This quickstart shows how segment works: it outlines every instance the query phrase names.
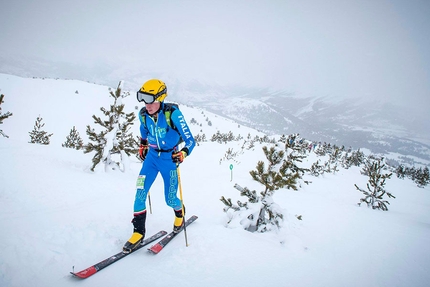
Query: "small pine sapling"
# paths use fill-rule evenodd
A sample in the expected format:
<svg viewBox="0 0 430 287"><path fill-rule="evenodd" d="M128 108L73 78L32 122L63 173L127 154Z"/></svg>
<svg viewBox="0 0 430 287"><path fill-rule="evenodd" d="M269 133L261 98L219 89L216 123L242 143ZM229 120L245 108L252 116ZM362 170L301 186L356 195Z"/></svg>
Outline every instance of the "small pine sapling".
<svg viewBox="0 0 430 287"><path fill-rule="evenodd" d="M398 178L400 179L404 179L406 175L406 169L404 165L398 165L395 171Z"/></svg>
<svg viewBox="0 0 430 287"><path fill-rule="evenodd" d="M262 147L268 162L267 170L264 161L257 162L256 170L250 171L251 178L260 183L264 186L264 190L258 194L255 190L251 191L247 188L243 188L236 184L235 188L240 191L240 195L247 197L247 202L237 201L237 205L233 204L230 198L228 200L223 196L220 200L227 206L223 209L227 214L229 218L228 224L231 224L236 218L245 230L252 232L266 232L272 230L277 230L281 228L284 217L282 209L273 200L273 196L276 190L285 187L297 190L297 182L301 175L296 171L291 171L289 167L292 166L288 162L284 160L285 151L277 151L274 146L269 149L266 147Z"/></svg>
<svg viewBox="0 0 430 287"><path fill-rule="evenodd" d="M284 161L286 168L293 172L298 174L298 179L302 179L305 173L310 171L310 169L304 168L299 166L298 163L302 163L307 156L306 149L306 145L303 145L303 140L299 140L297 145L295 142L296 138L297 138L298 134L289 135L289 139L285 145L285 155L286 159ZM309 184L310 182L305 180L304 183Z"/></svg>
<svg viewBox="0 0 430 287"><path fill-rule="evenodd" d="M30 137L30 142L28 143L35 143L39 144L48 145L50 144L50 137L54 134L49 134L45 131L41 129L46 125L42 122L43 118L39 115L35 121L35 125L32 131L30 133L29 131Z"/></svg>
<svg viewBox="0 0 430 287"><path fill-rule="evenodd" d="M82 149L84 144L83 145L83 141L75 127L74 125L66 139L65 143L62 144L62 147L70 148L78 150Z"/></svg>
<svg viewBox="0 0 430 287"><path fill-rule="evenodd" d="M4 96L2 93L0 96L0 124L3 124L3 120L4 120L13 115L12 113L8 112L7 112L4 114L1 113L1 104L4 103L3 98L4 100ZM4 137L9 138L9 136L8 136L3 132L4 131L0 129L0 134Z"/></svg>
<svg viewBox="0 0 430 287"><path fill-rule="evenodd" d="M364 163L365 163L365 161L366 157L363 152L359 150L357 151L353 151L348 159L346 164L349 166L357 166L357 167Z"/></svg>
<svg viewBox="0 0 430 287"><path fill-rule="evenodd" d="M130 131L131 127L134 123L136 116L133 112L127 114L123 111L125 106L122 102L122 99L130 94L122 92L122 82L120 82L115 92L110 91L110 96L114 97L114 103L111 105L109 110L103 107L99 108L107 119L103 120L99 117L93 115L94 122L105 129L97 133L95 129L87 125L86 132L91 142L84 146L84 153L96 152L92 160L93 164L90 170L94 171L96 166L102 161L105 165L105 171L112 169L114 170L118 168L124 172L128 164L128 156L137 153L138 148L138 144Z"/></svg>
<svg viewBox="0 0 430 287"><path fill-rule="evenodd" d="M365 163L362 173L367 175L369 178L367 185L367 190L360 188L355 184L356 189L363 193L365 197L360 199L360 203L358 203L359 207L364 201L368 207L372 207L372 209L379 209L384 211L388 211L387 205L391 204L383 198L386 194L390 198L395 198L395 196L385 190L386 179L390 179L393 173L384 174L383 171L385 167L385 164L383 164L383 158L379 158L374 160L368 159Z"/></svg>
<svg viewBox="0 0 430 287"><path fill-rule="evenodd" d="M318 159L317 161L313 163L310 169L310 174L316 177L320 176L318 175L323 175L325 171L324 169L324 165L322 165L320 164L320 160Z"/></svg>
<svg viewBox="0 0 430 287"><path fill-rule="evenodd" d="M430 175L428 166L423 168L420 168L416 170L414 180L418 187L423 188L430 183Z"/></svg>

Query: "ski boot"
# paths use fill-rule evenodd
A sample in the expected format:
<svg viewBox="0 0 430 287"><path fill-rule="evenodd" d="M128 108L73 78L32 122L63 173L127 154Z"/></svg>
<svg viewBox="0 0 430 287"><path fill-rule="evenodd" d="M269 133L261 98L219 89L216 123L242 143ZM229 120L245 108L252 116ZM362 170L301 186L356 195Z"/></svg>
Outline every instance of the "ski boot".
<svg viewBox="0 0 430 287"><path fill-rule="evenodd" d="M134 216L132 222L134 226L134 231L131 237L125 244L123 248L123 252L125 253L129 253L133 251L143 240L145 236L145 228L146 214L146 210L142 213Z"/></svg>
<svg viewBox="0 0 430 287"><path fill-rule="evenodd" d="M175 216L174 224L173 228L173 232L176 233L178 233L183 229L184 225L184 220L183 216L182 209L178 210L174 210ZM185 213L185 207L183 207L184 209L184 215Z"/></svg>

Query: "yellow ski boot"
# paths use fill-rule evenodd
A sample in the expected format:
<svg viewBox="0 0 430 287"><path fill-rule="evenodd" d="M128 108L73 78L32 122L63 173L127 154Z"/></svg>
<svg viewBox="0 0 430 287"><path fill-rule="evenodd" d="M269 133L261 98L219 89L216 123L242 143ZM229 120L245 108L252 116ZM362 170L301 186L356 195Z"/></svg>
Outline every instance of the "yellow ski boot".
<svg viewBox="0 0 430 287"><path fill-rule="evenodd" d="M136 232L134 232L131 237L125 244L123 248L123 252L125 253L129 253L139 245L143 240L144 239L144 235L140 233Z"/></svg>
<svg viewBox="0 0 430 287"><path fill-rule="evenodd" d="M145 231L146 213L146 209L144 212L139 214L135 215L132 221L132 222L134 226L134 231L131 237L125 244L123 248L123 252L125 253L129 253L133 251L143 240L145 236Z"/></svg>
<svg viewBox="0 0 430 287"><path fill-rule="evenodd" d="M175 233L179 233L183 228L184 224L184 220L183 216L182 209L178 210L174 210L175 214L175 218L174 222L173 231ZM185 209L184 210L185 212Z"/></svg>

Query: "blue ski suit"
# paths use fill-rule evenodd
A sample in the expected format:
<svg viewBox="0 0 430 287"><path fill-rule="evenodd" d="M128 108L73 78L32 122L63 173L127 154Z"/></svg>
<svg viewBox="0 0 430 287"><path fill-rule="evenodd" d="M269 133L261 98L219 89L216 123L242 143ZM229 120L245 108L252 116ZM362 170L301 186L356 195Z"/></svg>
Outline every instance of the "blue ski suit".
<svg viewBox="0 0 430 287"><path fill-rule="evenodd" d="M178 184L177 165L172 160L172 153L178 151L178 143L181 135L185 143L184 149L187 150L187 156L190 155L195 145L195 141L181 111L175 106L172 107L170 119L172 127L168 125L163 110L166 104L162 101L160 109L157 114L157 119L146 113L146 109L142 108L139 117L141 123L140 126L141 137L148 140L149 149L139 174L136 186L136 193L134 205L134 215L140 214L146 210L146 200L149 191L159 172L164 180L164 192L166 204L176 210L180 210L182 206L181 200L177 197Z"/></svg>

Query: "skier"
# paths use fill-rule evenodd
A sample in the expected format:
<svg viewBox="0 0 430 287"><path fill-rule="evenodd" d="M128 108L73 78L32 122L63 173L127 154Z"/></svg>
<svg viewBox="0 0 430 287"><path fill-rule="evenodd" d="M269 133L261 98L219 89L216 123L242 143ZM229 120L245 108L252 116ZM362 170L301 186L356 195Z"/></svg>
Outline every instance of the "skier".
<svg viewBox="0 0 430 287"><path fill-rule="evenodd" d="M137 94L137 101L146 103L139 113L141 138L141 142L139 150L139 157L143 160L142 167L137 180L135 201L134 202L134 216L132 220L134 228L132 236L124 245L123 250L126 254L130 252L145 238L146 206L146 201L149 189L160 172L164 182L164 192L166 204L173 208L175 216L173 230L174 232L178 232L183 228L185 209L181 201L177 196L178 184L178 180L177 167L186 157L190 155L195 145L195 141L181 111L176 105L163 102L167 96L167 89L165 83L157 79L151 79L143 84ZM185 145L181 150L177 149L182 137Z"/></svg>

